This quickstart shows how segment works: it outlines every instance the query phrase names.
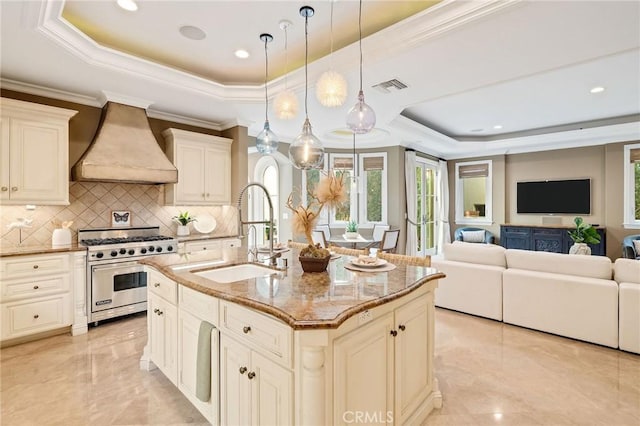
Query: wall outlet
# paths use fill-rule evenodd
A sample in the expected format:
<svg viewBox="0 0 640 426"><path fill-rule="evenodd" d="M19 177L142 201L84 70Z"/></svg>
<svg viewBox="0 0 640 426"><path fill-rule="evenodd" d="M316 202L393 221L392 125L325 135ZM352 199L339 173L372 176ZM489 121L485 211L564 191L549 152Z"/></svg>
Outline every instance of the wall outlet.
<svg viewBox="0 0 640 426"><path fill-rule="evenodd" d="M362 312L358 314L358 320L359 324L363 324L368 322L372 320L374 318L369 310L367 310Z"/></svg>

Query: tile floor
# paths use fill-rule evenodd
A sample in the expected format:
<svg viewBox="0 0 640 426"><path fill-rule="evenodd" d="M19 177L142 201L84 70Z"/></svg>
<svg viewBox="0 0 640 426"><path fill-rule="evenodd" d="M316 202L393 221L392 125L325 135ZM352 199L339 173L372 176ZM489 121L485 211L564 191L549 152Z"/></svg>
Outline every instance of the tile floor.
<svg viewBox="0 0 640 426"><path fill-rule="evenodd" d="M444 401L443 408L432 413L425 425L640 425L640 356L444 310L436 310L436 375L439 379ZM138 370L138 361L146 339L145 316L137 315L93 328L86 336L59 336L0 350L0 380L1 425L152 425L207 424L204 419L158 370L147 372Z"/></svg>

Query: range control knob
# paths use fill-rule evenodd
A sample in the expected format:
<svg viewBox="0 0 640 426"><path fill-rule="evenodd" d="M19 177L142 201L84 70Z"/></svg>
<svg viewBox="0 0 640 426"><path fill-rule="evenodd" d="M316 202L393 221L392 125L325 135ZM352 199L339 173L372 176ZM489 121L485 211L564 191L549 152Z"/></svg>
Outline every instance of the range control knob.
<svg viewBox="0 0 640 426"><path fill-rule="evenodd" d="M134 255L135 251L134 249L129 249L128 252L129 255Z"/></svg>
<svg viewBox="0 0 640 426"><path fill-rule="evenodd" d="M119 253L124 255L126 253L126 249L125 248L121 248L119 251Z"/></svg>
<svg viewBox="0 0 640 426"><path fill-rule="evenodd" d="M147 253L147 249L145 248L143 248L140 250L141 254L145 254Z"/></svg>
<svg viewBox="0 0 640 426"><path fill-rule="evenodd" d="M148 252L152 252L156 249L155 248L154 246L149 246L148 250L150 251Z"/></svg>
<svg viewBox="0 0 640 426"><path fill-rule="evenodd" d="M173 248L170 244L167 248L167 251L171 252L172 250L173 252Z"/></svg>
<svg viewBox="0 0 640 426"><path fill-rule="evenodd" d="M96 258L101 258L105 255L101 252L96 253Z"/></svg>
<svg viewBox="0 0 640 426"><path fill-rule="evenodd" d="M158 253L163 251L162 247L158 247L156 250L157 253L158 251Z"/></svg>
<svg viewBox="0 0 640 426"><path fill-rule="evenodd" d="M116 250L112 250L114 251L111 251L110 255L113 257L115 257L119 254L118 253Z"/></svg>

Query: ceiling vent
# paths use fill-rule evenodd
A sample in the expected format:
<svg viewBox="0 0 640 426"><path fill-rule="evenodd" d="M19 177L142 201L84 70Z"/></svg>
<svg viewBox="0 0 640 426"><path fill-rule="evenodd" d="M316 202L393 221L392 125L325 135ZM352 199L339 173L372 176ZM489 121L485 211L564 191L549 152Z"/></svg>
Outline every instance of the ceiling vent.
<svg viewBox="0 0 640 426"><path fill-rule="evenodd" d="M392 79L384 82L382 82L373 86L372 87L382 93L391 93L392 89L396 91L402 90L407 88L407 85L396 79Z"/></svg>

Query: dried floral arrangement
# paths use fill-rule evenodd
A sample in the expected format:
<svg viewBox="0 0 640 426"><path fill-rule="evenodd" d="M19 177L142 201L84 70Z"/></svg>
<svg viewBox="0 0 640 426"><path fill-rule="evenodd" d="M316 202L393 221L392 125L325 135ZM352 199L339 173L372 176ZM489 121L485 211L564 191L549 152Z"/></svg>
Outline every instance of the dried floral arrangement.
<svg viewBox="0 0 640 426"><path fill-rule="evenodd" d="M338 176L331 170L322 176L316 188L315 193L311 191L307 191L309 201L305 206L301 200L295 206L294 201L295 191L290 194L287 200L286 207L293 211L292 226L294 234L304 234L309 246L301 251L301 256L306 257L310 257L323 258L329 256L329 251L313 244L312 231L316 224L322 210L326 206L333 207L345 202L347 197L343 175Z"/></svg>

